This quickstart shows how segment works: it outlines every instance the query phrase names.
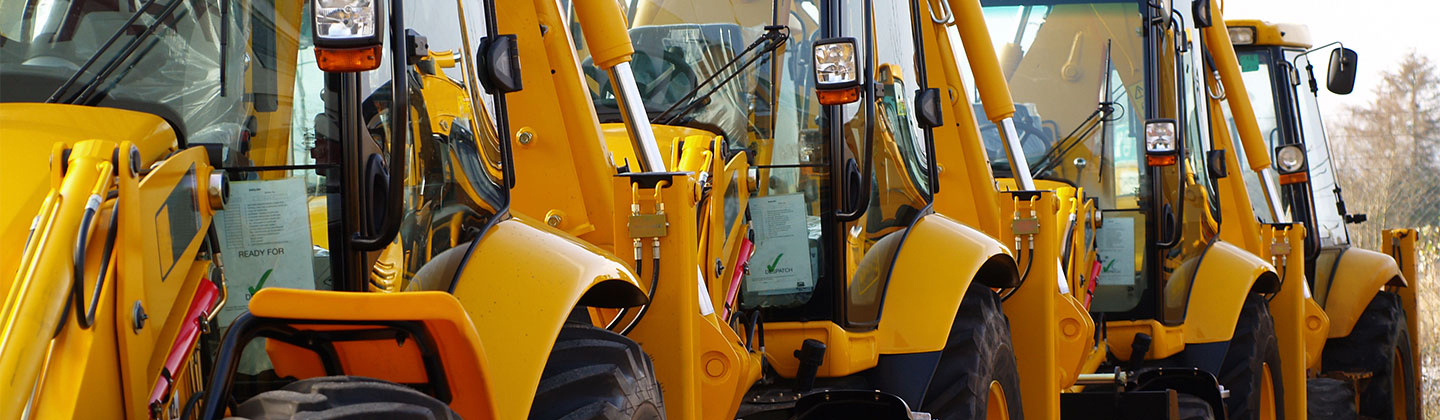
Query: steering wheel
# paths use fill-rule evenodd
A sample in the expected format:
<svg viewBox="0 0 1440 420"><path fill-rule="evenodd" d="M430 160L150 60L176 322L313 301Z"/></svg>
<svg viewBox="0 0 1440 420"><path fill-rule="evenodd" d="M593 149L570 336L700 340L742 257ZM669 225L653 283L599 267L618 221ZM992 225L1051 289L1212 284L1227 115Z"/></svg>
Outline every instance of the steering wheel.
<svg viewBox="0 0 1440 420"><path fill-rule="evenodd" d="M1028 163L1034 165L1039 158L1043 156L1051 143L1046 140L1052 136L1044 131L1040 126L1029 124L1019 119L1014 120L1022 151ZM986 142L987 153L992 156L1003 155L1006 147L1000 137L995 137L995 142ZM998 136L998 126L993 123L986 121L981 123L982 134L990 130L997 130L994 135Z"/></svg>
<svg viewBox="0 0 1440 420"><path fill-rule="evenodd" d="M668 50L658 59L642 51L636 51L632 58L631 67L636 80L641 97L652 103L673 103L679 101L700 82L691 65L685 61L683 55L677 47ZM592 91L592 101L611 105L615 99L612 87L608 80L608 74L593 64L593 58L587 58L582 66L586 75L601 88L597 91Z"/></svg>

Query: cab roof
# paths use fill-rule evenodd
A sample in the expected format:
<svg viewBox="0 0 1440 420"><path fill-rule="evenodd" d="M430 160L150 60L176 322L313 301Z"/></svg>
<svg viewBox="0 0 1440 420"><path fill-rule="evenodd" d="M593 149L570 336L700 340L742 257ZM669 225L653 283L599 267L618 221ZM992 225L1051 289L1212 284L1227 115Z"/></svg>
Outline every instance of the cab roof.
<svg viewBox="0 0 1440 420"><path fill-rule="evenodd" d="M1234 19L1225 21L1226 26L1232 31L1243 27L1254 28L1255 34L1255 42L1247 45L1266 46L1283 46L1305 48L1307 49L1314 46L1307 25L1291 23L1276 23L1255 19ZM1235 39L1233 33L1231 39Z"/></svg>

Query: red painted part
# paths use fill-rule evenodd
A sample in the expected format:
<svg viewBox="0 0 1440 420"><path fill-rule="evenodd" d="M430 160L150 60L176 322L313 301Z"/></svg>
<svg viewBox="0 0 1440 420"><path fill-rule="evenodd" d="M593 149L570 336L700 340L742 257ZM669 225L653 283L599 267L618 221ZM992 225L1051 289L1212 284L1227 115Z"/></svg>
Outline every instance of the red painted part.
<svg viewBox="0 0 1440 420"><path fill-rule="evenodd" d="M739 285L744 273L744 268L753 254L754 244L748 237L742 237L741 240L738 261L727 291L722 319L728 322L737 297Z"/></svg>
<svg viewBox="0 0 1440 420"><path fill-rule="evenodd" d="M178 334L167 355L161 372L150 398L151 407L166 403L165 398L171 391L174 381L173 375L184 363L196 344L201 332L201 325L207 316L206 311L212 307L218 299L218 288L207 278L202 278L201 283L197 289L185 316L185 320L181 325ZM152 411L152 418L156 413Z"/></svg>
<svg viewBox="0 0 1440 420"><path fill-rule="evenodd" d="M1092 267L1086 288L1086 294L1084 300L1084 307L1088 310L1090 307L1096 285L1098 282L1098 278L1102 267L1098 259L1092 263Z"/></svg>

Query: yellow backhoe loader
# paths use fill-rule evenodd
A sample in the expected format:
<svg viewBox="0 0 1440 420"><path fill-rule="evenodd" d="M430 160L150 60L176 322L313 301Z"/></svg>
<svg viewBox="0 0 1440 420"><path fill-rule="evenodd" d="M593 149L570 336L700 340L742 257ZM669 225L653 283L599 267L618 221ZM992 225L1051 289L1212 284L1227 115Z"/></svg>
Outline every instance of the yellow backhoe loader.
<svg viewBox="0 0 1440 420"><path fill-rule="evenodd" d="M0 84L0 140L22 163L4 168L4 180L21 190L4 201L5 287L0 406L4 418L284 418L364 412L378 417L422 412L436 418L566 418L663 418L664 408L649 359L631 339L587 325L577 308L631 308L648 302L634 272L610 253L509 209L509 188L514 182L505 94L522 89L516 37L497 32L496 13L535 16L530 2L427 3L392 1L101 2L75 1L5 3ZM583 103L554 113L595 119Z"/></svg>
<svg viewBox="0 0 1440 420"><path fill-rule="evenodd" d="M1332 43L1315 49L1306 26L1253 20L1228 20L1226 24L1254 110L1279 177L1281 210L1276 216L1304 223L1307 234L1303 240L1304 259L1289 262L1297 272L1303 270L1312 302L1324 310L1299 324L1281 327L1302 330L1318 330L1320 334L1307 337L1310 350L1304 366L1311 375L1308 401L1311 418L1353 418L1357 415L1373 418L1419 419L1420 409L1416 302L1414 287L1416 230L1391 228L1382 234L1387 240L1385 253L1352 247L1348 225L1365 222L1365 215L1347 212L1317 100L1319 88L1311 58ZM1330 92L1343 95L1352 92L1357 66L1357 53L1341 46L1330 51L1325 86ZM1258 180L1246 177L1247 185Z"/></svg>
<svg viewBox="0 0 1440 420"><path fill-rule="evenodd" d="M1039 189L1058 190L1063 211L1056 219L1076 221L1060 249L1062 279L1099 325L1095 348L1085 349L1081 368L1061 373L1058 410L1065 418L1139 418L1116 399L1093 393L1127 381L1111 370L1189 369L1215 376L1228 394L1221 408L1217 396L1200 398L1210 404L1179 404L1182 418L1304 418L1304 367L1287 361L1305 359L1306 330L1275 328L1300 324L1318 308L1306 307L1302 275L1275 270L1280 261L1303 257L1299 249L1284 246L1304 239L1302 224L1258 224L1255 213L1273 202L1254 202L1232 172L1244 171L1235 156L1242 150L1266 157L1252 160L1245 176L1271 180L1265 199L1279 195L1247 101L1230 100L1232 114L1241 116L1234 141L1220 113L1224 91L1244 91L1218 6L1209 1L1139 2L1040 2L982 1L1002 69L1017 99L1014 128L998 125L986 129L990 151L1018 148L1023 151L992 162L1004 185L1024 185L1027 166ZM1017 320L1027 305L1006 302L1007 311ZM1036 335L1059 341L1070 336L1062 332ZM1017 347L1027 339L1016 333Z"/></svg>

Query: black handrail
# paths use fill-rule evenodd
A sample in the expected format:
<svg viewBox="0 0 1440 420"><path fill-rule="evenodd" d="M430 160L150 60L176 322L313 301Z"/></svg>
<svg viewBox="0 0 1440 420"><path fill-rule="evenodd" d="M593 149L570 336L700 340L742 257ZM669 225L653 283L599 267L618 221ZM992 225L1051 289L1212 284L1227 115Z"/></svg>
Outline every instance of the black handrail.
<svg viewBox="0 0 1440 420"><path fill-rule="evenodd" d="M863 146L863 163L860 198L854 209L846 210L838 210L835 215L838 222L849 222L859 219L869 207L872 186L873 156L873 147L875 123L874 84L873 47L873 23L869 19L865 19L864 29L866 54L864 70L865 78L861 87L863 93L860 104L866 110L866 120ZM873 0L866 0L864 6L867 15L873 15ZM848 199L841 190L840 195L847 200L842 200L840 204L843 207Z"/></svg>
<svg viewBox="0 0 1440 420"><path fill-rule="evenodd" d="M389 21L392 72L390 112L389 155L388 163L390 168L386 197L386 211L380 228L371 237L357 231L348 241L351 246L360 251L375 251L383 248L393 241L399 230L403 218L405 151L407 141L409 108L408 65L405 50L406 40L404 36L403 4L401 0L392 0Z"/></svg>

